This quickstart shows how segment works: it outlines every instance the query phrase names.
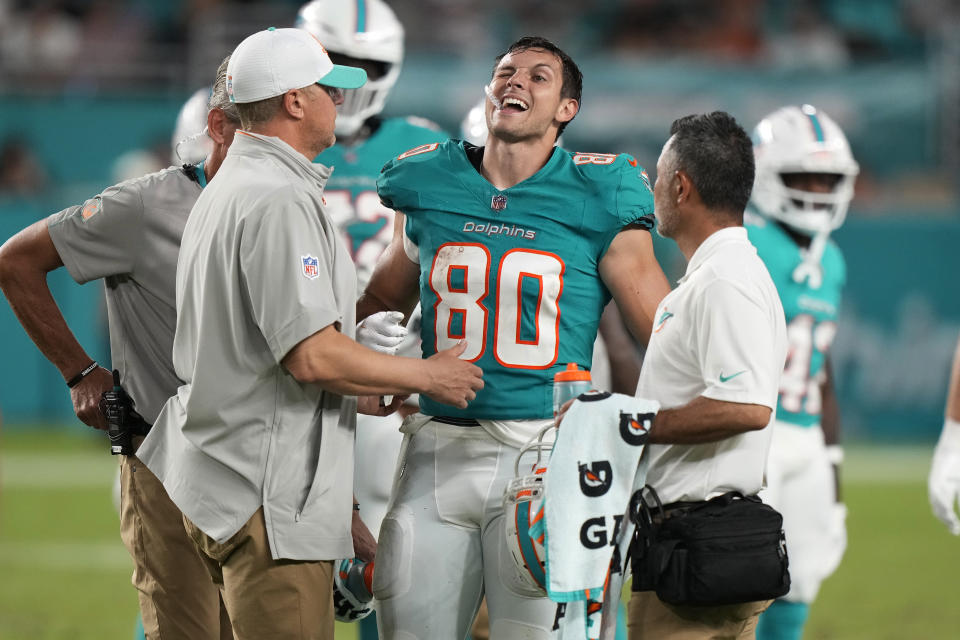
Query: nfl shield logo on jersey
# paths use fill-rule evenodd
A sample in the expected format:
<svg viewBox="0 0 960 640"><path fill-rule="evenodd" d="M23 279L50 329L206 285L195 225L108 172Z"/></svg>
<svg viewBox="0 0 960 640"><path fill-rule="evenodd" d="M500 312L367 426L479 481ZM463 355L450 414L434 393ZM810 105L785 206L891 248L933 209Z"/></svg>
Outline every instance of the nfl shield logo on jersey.
<svg viewBox="0 0 960 640"><path fill-rule="evenodd" d="M316 279L319 275L318 262L318 258L310 255L301 256L302 268L302 272L305 277L310 280Z"/></svg>
<svg viewBox="0 0 960 640"><path fill-rule="evenodd" d="M501 211L505 209L507 204L507 197L501 194L497 194L492 197L491 204L491 208L495 211Z"/></svg>

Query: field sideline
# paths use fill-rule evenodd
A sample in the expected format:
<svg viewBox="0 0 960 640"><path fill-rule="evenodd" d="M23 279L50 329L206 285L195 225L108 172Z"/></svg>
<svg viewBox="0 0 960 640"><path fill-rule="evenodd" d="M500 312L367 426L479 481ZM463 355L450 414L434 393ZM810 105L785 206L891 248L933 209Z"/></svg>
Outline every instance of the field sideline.
<svg viewBox="0 0 960 640"><path fill-rule="evenodd" d="M76 430L7 429L0 434L0 640L129 640L136 611L136 595L129 583L131 564L119 540L117 517L110 502L109 490L115 467L103 439ZM960 637L960 610L954 605L960 593L960 539L952 538L931 514L926 499L926 479L932 447L870 447L849 447L843 484L849 509L849 549L840 570L824 586L805 635L807 640L862 640L946 639ZM338 625L337 640L355 640L354 630L350 625Z"/></svg>

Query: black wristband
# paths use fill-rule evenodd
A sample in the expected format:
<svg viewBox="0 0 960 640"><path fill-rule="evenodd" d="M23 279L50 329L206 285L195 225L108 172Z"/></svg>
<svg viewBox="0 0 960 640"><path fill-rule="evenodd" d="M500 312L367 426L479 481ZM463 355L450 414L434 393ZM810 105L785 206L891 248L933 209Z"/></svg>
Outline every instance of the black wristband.
<svg viewBox="0 0 960 640"><path fill-rule="evenodd" d="M360 510L360 506L359 503L354 503L353 505L353 509L354 511L358 511Z"/></svg>
<svg viewBox="0 0 960 640"><path fill-rule="evenodd" d="M67 386L71 389L81 382L83 378L84 378L98 368L99 364L95 361L93 361L71 379L66 382Z"/></svg>

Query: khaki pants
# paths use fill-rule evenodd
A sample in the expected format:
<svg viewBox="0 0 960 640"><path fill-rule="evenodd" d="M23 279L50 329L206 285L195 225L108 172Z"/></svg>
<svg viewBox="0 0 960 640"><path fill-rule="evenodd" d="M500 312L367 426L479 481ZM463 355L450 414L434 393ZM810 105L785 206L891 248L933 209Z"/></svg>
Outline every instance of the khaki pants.
<svg viewBox="0 0 960 640"><path fill-rule="evenodd" d="M628 607L628 639L633 640L754 640L758 616L771 604L771 600L713 607L675 606L662 602L653 591L632 592Z"/></svg>
<svg viewBox="0 0 960 640"><path fill-rule="evenodd" d="M134 456L124 456L121 461L121 537L134 562L133 585L137 588L145 635L148 640L224 640L232 638L230 623L220 599L218 588L211 580L199 555L183 528L181 513L168 496L163 486L152 472Z"/></svg>
<svg viewBox="0 0 960 640"><path fill-rule="evenodd" d="M224 543L218 543L183 516L183 523L188 534L203 557L210 574L221 589L237 640L302 640L334 640L333 581L333 563L329 561L293 561L272 559L261 507L240 530Z"/></svg>

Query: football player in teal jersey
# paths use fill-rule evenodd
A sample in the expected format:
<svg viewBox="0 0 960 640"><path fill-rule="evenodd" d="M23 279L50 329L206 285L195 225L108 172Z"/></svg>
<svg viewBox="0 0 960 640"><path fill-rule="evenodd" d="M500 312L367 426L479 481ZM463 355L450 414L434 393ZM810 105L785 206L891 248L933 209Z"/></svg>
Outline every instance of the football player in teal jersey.
<svg viewBox="0 0 960 640"><path fill-rule="evenodd" d="M359 290L365 287L376 261L393 236L394 211L382 205L376 191L376 180L384 164L407 149L423 144L444 141L449 136L431 121L414 117L382 118L381 113L400 72L404 50L404 29L393 11L381 0L315 0L302 6L295 25L313 34L326 47L332 62L366 69L368 80L362 88L344 90L344 103L339 106L335 131L337 142L318 156L315 161L335 168L324 190L328 213L344 234L357 268ZM355 495L362 519L376 538L386 509L393 478L393 469L403 438L399 428L403 416L415 410L413 403L388 417L358 415L355 474ZM360 640L377 640L376 619L371 616L359 621ZM419 342L412 337L401 346L401 353L419 357Z"/></svg>
<svg viewBox="0 0 960 640"><path fill-rule="evenodd" d="M843 455L839 443L839 419L828 355L836 330L837 314L847 270L840 249L829 237L843 222L853 195L854 182L859 170L843 132L829 116L809 105L784 107L765 117L753 132L756 173L750 208L761 216L752 216L744 226L778 289L787 319L788 355L782 376L767 473L767 488L760 496L782 513L790 562L791 591L761 615L756 638L763 640L799 640L812 602L821 584L838 566L846 546L845 507L840 500L838 472Z"/></svg>
<svg viewBox="0 0 960 640"><path fill-rule="evenodd" d="M358 304L358 318L389 308L408 313L419 300L423 310L421 329L423 357L464 340L464 357L484 368L485 386L465 411L420 398L420 411L404 421L405 438L388 513L382 524L373 585L383 638L464 638L483 594L488 602L491 638L548 638L557 607L524 584L506 546L502 497L522 444L552 421L552 378L570 362L589 369L600 313L613 295L633 335L646 342L657 305L670 288L652 249L653 200L646 174L629 155L568 152L554 145L558 136L579 111L582 77L573 59L544 38L522 38L497 59L487 91L486 118L489 134L485 148L460 141L424 144L404 152L385 166L377 185L382 202L398 212L394 236Z"/></svg>

